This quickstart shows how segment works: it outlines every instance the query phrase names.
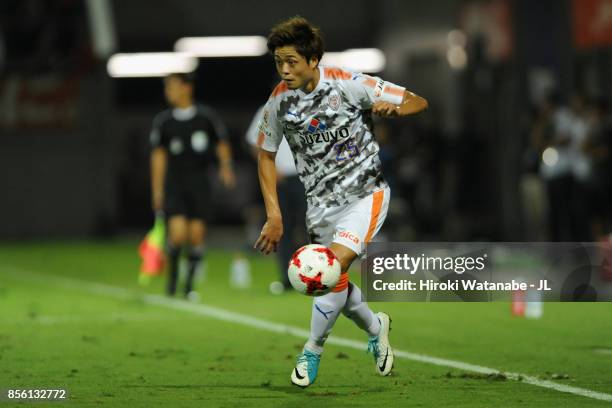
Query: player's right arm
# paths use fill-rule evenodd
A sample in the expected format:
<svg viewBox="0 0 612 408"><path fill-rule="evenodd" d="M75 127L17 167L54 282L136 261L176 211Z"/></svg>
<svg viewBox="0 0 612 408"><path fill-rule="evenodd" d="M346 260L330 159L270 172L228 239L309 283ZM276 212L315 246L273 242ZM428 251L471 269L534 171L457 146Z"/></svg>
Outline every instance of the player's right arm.
<svg viewBox="0 0 612 408"><path fill-rule="evenodd" d="M272 96L264 108L262 116L258 127L257 146L259 147L258 158L258 175L265 206L266 210L267 219L262 229L260 236L255 244L255 248L266 254L276 250L283 232L282 216L278 200L277 189L277 177L275 160L277 151L282 138L282 127L276 116L275 98Z"/></svg>
<svg viewBox="0 0 612 408"><path fill-rule="evenodd" d="M258 174L266 211L267 219L262 229L260 236L255 244L255 248L266 254L276 250L283 232L282 216L278 200L277 189L277 178L275 161L276 153L260 149L258 155Z"/></svg>
<svg viewBox="0 0 612 408"><path fill-rule="evenodd" d="M168 159L167 155L166 142L163 132L162 120L159 114L153 121L153 128L150 135L151 152L150 159L152 206L153 211L156 212L163 210L164 200L164 190Z"/></svg>

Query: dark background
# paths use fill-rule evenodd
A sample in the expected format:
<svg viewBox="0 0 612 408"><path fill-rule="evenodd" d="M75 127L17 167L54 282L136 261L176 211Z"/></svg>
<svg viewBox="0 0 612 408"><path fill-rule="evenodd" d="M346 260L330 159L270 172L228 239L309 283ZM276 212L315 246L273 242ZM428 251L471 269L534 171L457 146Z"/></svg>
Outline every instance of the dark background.
<svg viewBox="0 0 612 408"><path fill-rule="evenodd" d="M160 1L110 1L117 52L171 51L176 40L183 36L266 35L274 23L299 13L324 30L327 51L377 46L386 53L387 67L381 76L429 99L430 109L419 116L385 122L380 132L381 154L393 191L387 233L393 240L551 240L550 193L537 171L526 164L526 154L539 158L541 150L531 148L531 136L537 110L546 95L556 94L561 104L568 104L570 96L579 93L589 100L603 100L612 94L612 18L603 18L611 0L379 1L313 1L297 4L273 1L208 1L186 0ZM106 73L106 59L94 55L87 2L75 0L4 0L0 7L0 239L112 236L151 227L148 168L148 137L152 117L165 106L160 78L114 79ZM217 109L227 124L236 157L239 187L230 192L215 184L216 225L242 225L245 205L258 200L254 165L243 137L254 112L266 100L275 77L271 58L265 57L199 59L197 99ZM590 241L609 233L607 219L594 217L596 204L606 207L607 195L585 194L577 198L585 204ZM450 31L459 29L466 35L467 66L453 70L447 59ZM524 189L527 180L536 189ZM570 234L565 239L584 239Z"/></svg>

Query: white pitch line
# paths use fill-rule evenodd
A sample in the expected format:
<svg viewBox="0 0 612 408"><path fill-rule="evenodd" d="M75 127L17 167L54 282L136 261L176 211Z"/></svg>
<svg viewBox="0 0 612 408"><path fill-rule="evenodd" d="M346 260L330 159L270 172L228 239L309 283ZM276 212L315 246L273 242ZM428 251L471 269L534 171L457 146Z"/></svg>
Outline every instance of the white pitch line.
<svg viewBox="0 0 612 408"><path fill-rule="evenodd" d="M603 354L612 355L612 349L598 348L593 350L597 353Z"/></svg>
<svg viewBox="0 0 612 408"><path fill-rule="evenodd" d="M310 333L303 329L273 322L211 306L200 304L195 304L158 295L142 294L126 289L103 284L42 274L12 267L2 266L0 270L8 271L13 278L46 283L52 282L65 288L84 290L89 292L121 299L142 299L145 303L188 312L229 322L282 334L289 334L301 338L308 338ZM495 369L454 360L446 359L394 349L395 356L409 360L483 374L503 374L509 379L519 381L536 386L599 400L612 402L612 395L583 388L570 386L519 373L505 372ZM333 344L360 350L366 349L366 344L362 342L344 338L331 336L327 341L328 344Z"/></svg>
<svg viewBox="0 0 612 408"><path fill-rule="evenodd" d="M171 316L154 316L142 314L122 314L100 315L83 316L61 315L36 315L32 317L12 318L4 318L0 319L0 324L32 324L30 323L45 325L72 324L81 323L99 323L103 324L110 323L137 322L164 321L171 320Z"/></svg>

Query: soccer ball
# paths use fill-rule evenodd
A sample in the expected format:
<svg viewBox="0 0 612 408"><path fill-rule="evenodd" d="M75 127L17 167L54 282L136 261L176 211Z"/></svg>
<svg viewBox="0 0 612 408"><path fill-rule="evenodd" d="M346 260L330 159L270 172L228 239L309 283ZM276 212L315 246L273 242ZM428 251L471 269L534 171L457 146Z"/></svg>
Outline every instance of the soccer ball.
<svg viewBox="0 0 612 408"><path fill-rule="evenodd" d="M337 284L340 278L341 270L341 266L339 260L330 249L322 245L316 244L311 244L299 248L293 255L289 263L288 270L288 277L293 288L300 293L310 296L320 296L329 293Z"/></svg>

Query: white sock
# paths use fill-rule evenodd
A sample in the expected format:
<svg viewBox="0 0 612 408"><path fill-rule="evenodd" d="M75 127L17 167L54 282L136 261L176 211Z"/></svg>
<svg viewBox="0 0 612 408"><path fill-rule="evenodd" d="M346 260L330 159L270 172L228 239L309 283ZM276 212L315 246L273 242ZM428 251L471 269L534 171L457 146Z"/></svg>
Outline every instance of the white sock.
<svg viewBox="0 0 612 408"><path fill-rule="evenodd" d="M340 292L331 292L325 295L313 299L311 322L310 337L306 343L305 348L314 352L321 354L323 350L323 346L346 302L348 290L346 289Z"/></svg>
<svg viewBox="0 0 612 408"><path fill-rule="evenodd" d="M361 329L365 331L371 336L377 336L380 331L380 322L378 318L365 302L362 301L362 295L360 290L354 283L349 283L349 292L346 303L342 311L343 314L355 322Z"/></svg>

